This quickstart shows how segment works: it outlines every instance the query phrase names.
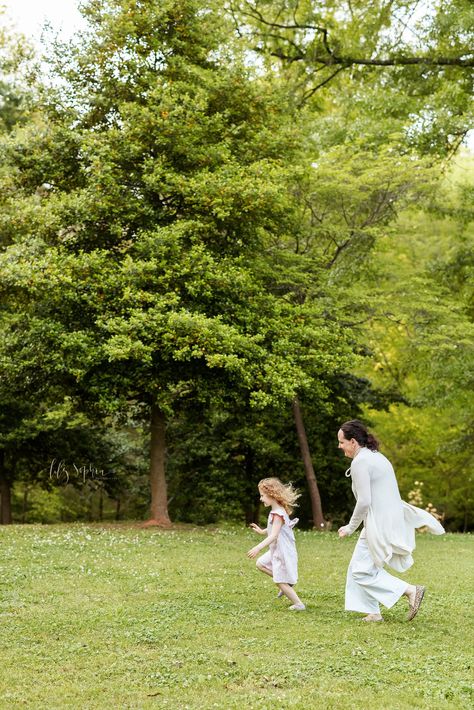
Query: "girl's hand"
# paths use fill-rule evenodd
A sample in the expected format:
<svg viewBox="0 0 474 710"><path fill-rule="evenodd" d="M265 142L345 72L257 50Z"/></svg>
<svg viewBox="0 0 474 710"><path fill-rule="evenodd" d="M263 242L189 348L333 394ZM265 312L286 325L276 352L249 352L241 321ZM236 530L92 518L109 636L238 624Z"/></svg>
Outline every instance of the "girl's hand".
<svg viewBox="0 0 474 710"><path fill-rule="evenodd" d="M253 523L251 525L250 523L250 528L254 530L256 532L262 535L265 534L266 531L259 527L257 524Z"/></svg>
<svg viewBox="0 0 474 710"><path fill-rule="evenodd" d="M344 526L340 528L339 527L338 534L340 538L347 536L348 536L348 534L346 530L346 526Z"/></svg>
<svg viewBox="0 0 474 710"><path fill-rule="evenodd" d="M255 546L247 552L247 556L252 559L253 558L254 558L259 554L260 550L261 549L257 546Z"/></svg>

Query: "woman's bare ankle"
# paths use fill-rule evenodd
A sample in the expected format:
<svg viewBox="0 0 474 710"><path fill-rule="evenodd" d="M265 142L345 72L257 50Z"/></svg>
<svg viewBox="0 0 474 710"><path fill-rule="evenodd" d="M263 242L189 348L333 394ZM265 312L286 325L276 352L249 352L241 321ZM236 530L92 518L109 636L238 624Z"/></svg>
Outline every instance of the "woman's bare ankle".
<svg viewBox="0 0 474 710"><path fill-rule="evenodd" d="M383 616L379 613L372 613L367 615L362 619L363 621L372 622L383 621Z"/></svg>

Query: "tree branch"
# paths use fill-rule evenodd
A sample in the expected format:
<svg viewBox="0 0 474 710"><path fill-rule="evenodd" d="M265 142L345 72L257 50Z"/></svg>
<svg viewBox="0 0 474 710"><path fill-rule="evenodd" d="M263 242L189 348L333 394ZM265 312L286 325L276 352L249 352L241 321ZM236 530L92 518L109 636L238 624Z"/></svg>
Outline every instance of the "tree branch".
<svg viewBox="0 0 474 710"><path fill-rule="evenodd" d="M317 55L309 57L300 51L299 56L293 56L287 55L281 50L274 50L271 55L286 61L299 61L305 59L308 63L321 64L328 66L338 66L345 68L355 65L372 66L415 66L420 65L436 67L449 66L454 66L466 68L474 67L474 56L465 58L461 57L441 57L419 56L415 57L403 56L394 56L383 59L378 57L368 59L349 56L338 56L333 53L329 55Z"/></svg>
<svg viewBox="0 0 474 710"><path fill-rule="evenodd" d="M324 80L313 87L305 93L301 101L302 106L308 99L312 97L315 92L324 86L332 80L335 76L346 68L345 66L341 66L338 68Z"/></svg>
<svg viewBox="0 0 474 710"><path fill-rule="evenodd" d="M316 55L304 51L301 47L297 47L297 55L292 56L278 49L271 52L272 55L286 61L306 60L310 64L320 64L328 66L334 66L349 67L354 65L371 66L412 66L420 65L436 67L451 66L466 68L474 67L474 54L471 50L465 55L451 56L417 56L393 55L385 58L379 57L364 58L347 55L337 55L330 46L327 28L318 25L306 24L301 24L295 21L291 23L282 23L266 19L255 6L250 5L251 10L241 11L241 15L249 17L266 27L282 30L308 30L318 33L321 37L325 53ZM283 36L277 36L284 42L290 42L294 47L296 43ZM265 37L265 33L261 33L261 37Z"/></svg>

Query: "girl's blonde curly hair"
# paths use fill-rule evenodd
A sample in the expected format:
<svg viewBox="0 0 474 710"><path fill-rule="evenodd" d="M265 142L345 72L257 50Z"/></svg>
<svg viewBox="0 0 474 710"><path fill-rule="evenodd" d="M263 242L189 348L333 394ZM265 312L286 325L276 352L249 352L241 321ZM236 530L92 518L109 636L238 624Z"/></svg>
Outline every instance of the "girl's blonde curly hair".
<svg viewBox="0 0 474 710"><path fill-rule="evenodd" d="M295 489L294 489L291 483L283 484L278 478L271 477L260 480L258 486L260 493L265 493L279 503L285 510L288 514L292 513L296 505L296 500L302 495Z"/></svg>

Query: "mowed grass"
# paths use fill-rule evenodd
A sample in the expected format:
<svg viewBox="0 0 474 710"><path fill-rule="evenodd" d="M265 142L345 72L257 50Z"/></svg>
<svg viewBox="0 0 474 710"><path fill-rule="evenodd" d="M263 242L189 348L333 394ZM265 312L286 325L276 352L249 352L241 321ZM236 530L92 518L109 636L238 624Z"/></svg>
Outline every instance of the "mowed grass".
<svg viewBox="0 0 474 710"><path fill-rule="evenodd" d="M296 532L300 561L299 595L307 603L307 612L290 612L286 601L276 599L276 589L271 579L258 572L244 554L260 538L247 529L232 527L208 528L178 527L167 532L130 525L105 526L65 525L61 526L16 526L1 528L0 708L11 709L200 708L292 708L392 710L446 708L462 710L473 706L472 646L473 638L474 539L468 535L418 536L415 565L406 576L407 581L427 584L428 592L419 614L411 624L405 621L407 608L404 599L387 612L383 624L367 624L342 609L346 568L357 537L339 541L335 533Z"/></svg>

